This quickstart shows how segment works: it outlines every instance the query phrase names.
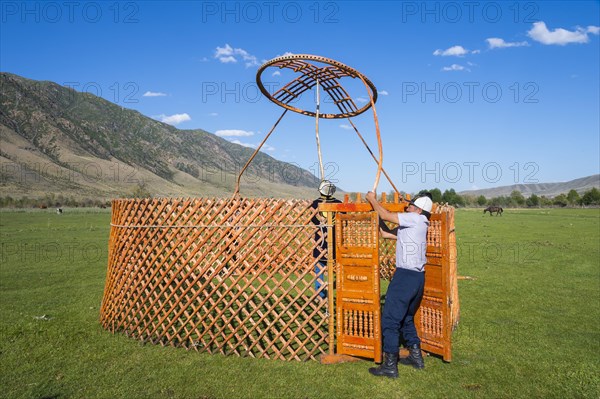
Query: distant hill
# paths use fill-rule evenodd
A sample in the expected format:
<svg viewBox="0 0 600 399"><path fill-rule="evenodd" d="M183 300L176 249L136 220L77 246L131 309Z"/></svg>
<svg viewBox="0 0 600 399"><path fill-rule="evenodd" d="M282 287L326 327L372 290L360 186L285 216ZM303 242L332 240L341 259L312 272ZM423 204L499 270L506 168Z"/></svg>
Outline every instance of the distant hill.
<svg viewBox="0 0 600 399"><path fill-rule="evenodd" d="M130 195L142 180L150 193L160 196L227 196L232 194L238 172L249 158L253 150L228 141L202 130L182 130L147 117L136 111L126 109L91 94L78 92L52 82L31 80L7 73L0 73L0 183L1 195L38 197L50 193L61 194L81 198L89 197L107 199ZM311 198L315 196L317 183L315 175L294 165L279 161L261 152L256 157L242 179L241 194L246 196Z"/></svg>
<svg viewBox="0 0 600 399"><path fill-rule="evenodd" d="M580 195L594 187L600 189L600 174L596 174L591 176L580 178L566 182L558 183L517 184L508 186L504 186L486 189L462 191L458 194L476 196L482 195L488 198L510 195L512 191L516 190L521 192L525 197L535 194L539 196L543 195L547 197L553 197L562 193L566 194L572 189L576 190Z"/></svg>

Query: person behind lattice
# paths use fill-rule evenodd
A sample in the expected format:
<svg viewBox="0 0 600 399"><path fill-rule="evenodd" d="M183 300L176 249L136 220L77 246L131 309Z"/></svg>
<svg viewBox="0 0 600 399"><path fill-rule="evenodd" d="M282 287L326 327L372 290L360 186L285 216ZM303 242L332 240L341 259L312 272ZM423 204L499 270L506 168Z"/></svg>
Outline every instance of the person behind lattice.
<svg viewBox="0 0 600 399"><path fill-rule="evenodd" d="M311 222L320 228L315 231L315 246L313 250L313 255L316 261L315 266L315 291L321 299L327 298L327 290L323 288L324 282L324 275L327 269L328 256L335 260L335 247L330 251L328 250L327 235L327 219L328 217L327 212L318 212L312 217ZM322 180L318 189L320 196L311 203L310 207L317 210L320 203L340 203L342 202L333 196L336 190L336 186L331 182L327 180Z"/></svg>

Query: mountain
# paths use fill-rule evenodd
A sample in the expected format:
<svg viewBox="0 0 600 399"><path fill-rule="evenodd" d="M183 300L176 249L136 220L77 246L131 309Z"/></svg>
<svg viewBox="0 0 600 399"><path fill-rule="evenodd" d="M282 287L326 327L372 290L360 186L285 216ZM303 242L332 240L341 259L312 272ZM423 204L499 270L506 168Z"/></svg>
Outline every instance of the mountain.
<svg viewBox="0 0 600 399"><path fill-rule="evenodd" d="M562 193L566 194L572 189L576 190L580 195L594 187L600 189L600 174L596 174L591 176L580 178L566 182L556 183L519 184L486 189L462 191L458 194L476 196L482 195L488 198L510 195L512 191L516 190L521 192L525 197L535 194L539 196L543 195L547 197L553 197Z"/></svg>
<svg viewBox="0 0 600 399"><path fill-rule="evenodd" d="M144 184L149 192L156 196L227 196L232 195L238 173L254 150L228 141L202 130L180 130L170 125L149 118L136 111L124 108L89 93L82 93L52 82L31 80L8 73L0 73L0 187L3 195L39 197L49 193L68 195L78 198L99 198L108 199L123 196L131 196L136 187ZM243 177L240 192L244 196L311 198L315 196L318 182L314 175L307 171L259 152Z"/></svg>

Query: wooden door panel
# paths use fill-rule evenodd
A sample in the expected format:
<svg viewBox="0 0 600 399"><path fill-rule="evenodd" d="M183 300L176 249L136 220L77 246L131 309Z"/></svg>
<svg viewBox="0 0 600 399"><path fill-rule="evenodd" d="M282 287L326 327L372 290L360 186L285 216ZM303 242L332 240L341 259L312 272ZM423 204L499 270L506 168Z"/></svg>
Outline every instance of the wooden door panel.
<svg viewBox="0 0 600 399"><path fill-rule="evenodd" d="M337 353L341 354L371 358L380 361L381 357L380 300L378 257L378 219L375 212L362 213L340 214L336 215L336 284L337 346Z"/></svg>

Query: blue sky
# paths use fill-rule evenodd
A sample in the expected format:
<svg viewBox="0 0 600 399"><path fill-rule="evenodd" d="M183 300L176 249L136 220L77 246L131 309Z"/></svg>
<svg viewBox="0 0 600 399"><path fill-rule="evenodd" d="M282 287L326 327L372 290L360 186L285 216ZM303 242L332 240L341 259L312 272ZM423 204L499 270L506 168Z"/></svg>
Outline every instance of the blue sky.
<svg viewBox="0 0 600 399"><path fill-rule="evenodd" d="M600 1L566 2L461 2L345 2L339 1L151 2L38 2L2 1L1 6L0 70L33 79L52 81L101 96L113 102L184 129L200 128L248 146L259 144L283 110L260 95L255 82L257 67L267 60L288 53L319 55L337 60L362 72L374 83L380 94L376 105L384 148L384 166L399 189L409 192L435 187L460 191L508 184L564 181L600 173L600 36ZM321 120L320 135L327 176L345 190L367 192L373 185L377 167L346 120ZM267 154L318 173L314 118L288 113L263 149ZM371 147L377 149L372 112L368 111L353 120ZM264 77L275 86L287 83L269 69ZM391 187L382 176L379 191L389 191ZM367 93L356 93L359 103Z"/></svg>

